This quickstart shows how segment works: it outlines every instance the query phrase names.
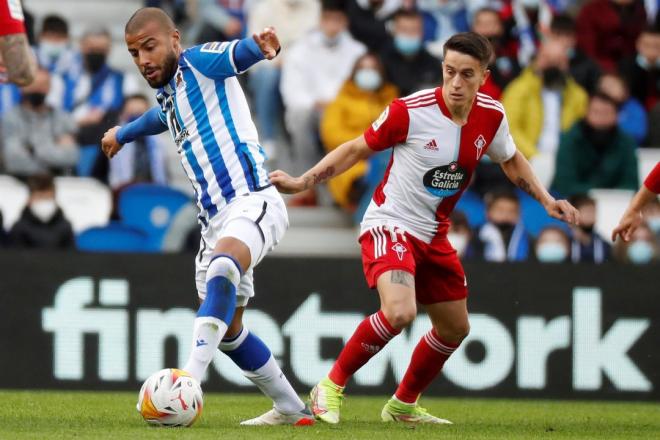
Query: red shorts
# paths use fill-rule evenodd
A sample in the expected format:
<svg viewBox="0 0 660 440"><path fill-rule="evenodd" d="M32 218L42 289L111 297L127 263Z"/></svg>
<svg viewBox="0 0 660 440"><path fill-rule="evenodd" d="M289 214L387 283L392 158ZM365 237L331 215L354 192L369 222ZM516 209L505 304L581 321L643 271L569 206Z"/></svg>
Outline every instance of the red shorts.
<svg viewBox="0 0 660 440"><path fill-rule="evenodd" d="M392 233L390 228L382 226L368 230L359 239L362 249L363 267L369 288L375 288L379 276L386 271L395 270L403 270L413 275L415 279L416 300L422 304L428 304L465 299L467 295L467 284L464 271L456 252L451 245L446 237L435 238L429 245L407 233L396 232Z"/></svg>

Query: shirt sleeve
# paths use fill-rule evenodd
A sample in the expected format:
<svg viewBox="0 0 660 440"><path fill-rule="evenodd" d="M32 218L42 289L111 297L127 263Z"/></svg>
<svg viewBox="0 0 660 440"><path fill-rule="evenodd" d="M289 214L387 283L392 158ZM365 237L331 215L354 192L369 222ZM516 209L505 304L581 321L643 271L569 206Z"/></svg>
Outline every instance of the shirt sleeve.
<svg viewBox="0 0 660 440"><path fill-rule="evenodd" d="M140 137L162 133L167 130L166 117L159 106L154 106L137 119L123 126L117 131L116 135L117 143L124 144L131 142Z"/></svg>
<svg viewBox="0 0 660 440"><path fill-rule="evenodd" d="M369 128L365 131L364 136L367 144L373 151L381 151L406 141L408 135L409 123L410 121L408 111L404 103L397 99L390 104L381 114L377 120L373 122Z"/></svg>
<svg viewBox="0 0 660 440"><path fill-rule="evenodd" d="M186 57L193 65L198 70L203 74L213 79L220 80L242 73L257 62L264 59L264 57L253 38L247 38L242 40L236 40L228 42L209 42L192 48L187 51Z"/></svg>
<svg viewBox="0 0 660 440"><path fill-rule="evenodd" d="M654 168L647 177L644 182L644 186L648 189L656 194L660 194L660 162L658 162Z"/></svg>
<svg viewBox="0 0 660 440"><path fill-rule="evenodd" d="M20 0L0 0L0 37L2 36L16 34L25 33L24 18Z"/></svg>
<svg viewBox="0 0 660 440"><path fill-rule="evenodd" d="M500 125L486 153L493 162L500 163L507 161L513 157L517 150L515 143L510 133L507 119L505 115L503 115Z"/></svg>

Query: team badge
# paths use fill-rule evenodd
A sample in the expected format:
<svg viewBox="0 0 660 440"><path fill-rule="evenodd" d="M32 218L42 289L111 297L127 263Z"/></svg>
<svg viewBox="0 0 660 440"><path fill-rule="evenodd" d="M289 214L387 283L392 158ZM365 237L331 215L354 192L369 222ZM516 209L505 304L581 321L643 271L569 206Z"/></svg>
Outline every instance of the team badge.
<svg viewBox="0 0 660 440"><path fill-rule="evenodd" d="M477 150L477 160L479 160L481 156L483 149L486 144L486 140L481 133L475 141L474 144Z"/></svg>
<svg viewBox="0 0 660 440"><path fill-rule="evenodd" d="M176 77L175 81L176 87L178 87L182 85L182 83L185 88L185 81L184 81L182 72L179 70L176 75Z"/></svg>
<svg viewBox="0 0 660 440"><path fill-rule="evenodd" d="M377 120L372 123L372 127L374 131L377 131L383 123L387 120L389 113L389 107L387 107L381 114L378 118Z"/></svg>
<svg viewBox="0 0 660 440"><path fill-rule="evenodd" d="M400 261L404 260L403 259L404 254L408 251L406 247L402 244L398 242L393 245L391 249L396 252L397 256Z"/></svg>

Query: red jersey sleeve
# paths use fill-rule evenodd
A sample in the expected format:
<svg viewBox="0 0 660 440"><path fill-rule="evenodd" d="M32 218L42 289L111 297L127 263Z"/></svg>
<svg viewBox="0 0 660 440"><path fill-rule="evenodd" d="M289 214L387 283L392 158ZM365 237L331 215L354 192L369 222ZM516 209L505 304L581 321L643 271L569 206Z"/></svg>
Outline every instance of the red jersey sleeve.
<svg viewBox="0 0 660 440"><path fill-rule="evenodd" d="M373 122L369 128L365 131L364 136L367 144L372 150L381 151L406 141L408 133L410 119L406 105L401 100L397 99L390 104L383 112L376 121Z"/></svg>
<svg viewBox="0 0 660 440"><path fill-rule="evenodd" d="M24 22L24 18L20 0L0 0L0 36L24 33L25 31Z"/></svg>
<svg viewBox="0 0 660 440"><path fill-rule="evenodd" d="M660 162L658 162L654 168L647 177L644 182L645 187L656 194L660 194Z"/></svg>

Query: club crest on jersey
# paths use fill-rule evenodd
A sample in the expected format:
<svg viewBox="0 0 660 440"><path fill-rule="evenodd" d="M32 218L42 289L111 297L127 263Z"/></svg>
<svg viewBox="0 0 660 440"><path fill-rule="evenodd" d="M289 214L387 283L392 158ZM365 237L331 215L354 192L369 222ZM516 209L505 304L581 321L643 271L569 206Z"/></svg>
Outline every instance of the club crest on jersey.
<svg viewBox="0 0 660 440"><path fill-rule="evenodd" d="M456 162L451 162L450 164L434 168L425 173L423 177L423 183L426 189L432 194L439 197L448 197L457 194L463 185L467 180L467 172Z"/></svg>
<svg viewBox="0 0 660 440"><path fill-rule="evenodd" d="M396 252L397 256L400 261L402 261L405 253L406 252L408 251L406 247L401 243L398 242L393 245L391 249Z"/></svg>
<svg viewBox="0 0 660 440"><path fill-rule="evenodd" d="M474 144L477 150L477 160L479 160L481 156L483 149L486 145L486 141L484 137L480 134L475 141Z"/></svg>
<svg viewBox="0 0 660 440"><path fill-rule="evenodd" d="M175 80L176 87L178 87L182 85L185 87L186 84L181 71L178 71L176 75Z"/></svg>
<svg viewBox="0 0 660 440"><path fill-rule="evenodd" d="M378 118L377 120L372 123L372 127L374 131L377 131L383 123L387 120L389 113L389 107L387 107L381 114Z"/></svg>

